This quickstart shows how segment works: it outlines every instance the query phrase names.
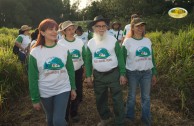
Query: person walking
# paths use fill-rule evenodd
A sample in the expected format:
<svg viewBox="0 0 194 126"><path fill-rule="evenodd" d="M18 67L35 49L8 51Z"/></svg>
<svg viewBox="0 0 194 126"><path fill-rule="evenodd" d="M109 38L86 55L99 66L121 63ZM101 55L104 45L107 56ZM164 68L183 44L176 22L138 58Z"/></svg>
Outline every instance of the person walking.
<svg viewBox="0 0 194 126"><path fill-rule="evenodd" d="M86 73L88 86L94 86L94 90L96 98L96 104L98 112L100 116L101 120L97 125L98 126L105 126L110 125L114 118L115 120L114 122L116 126L124 126L124 107L122 93L122 85L126 84L125 72L124 61L121 53L121 49L119 43L116 39L116 38L110 35L108 35L107 29L108 23L109 25L109 20L100 15L101 16L96 16L92 22L90 24L94 32L93 34L93 38L89 40L88 44L86 62ZM108 90L110 90L112 101L113 99L113 107L114 117L108 106ZM93 73L93 83L92 80L92 71Z"/></svg>
<svg viewBox="0 0 194 126"><path fill-rule="evenodd" d="M127 35L130 30L131 26L131 24L130 23L128 24L124 27L123 33L123 37L122 41L124 41L124 39L125 39ZM131 17L130 22L134 19L135 18L136 18L140 16L136 14L132 14Z"/></svg>
<svg viewBox="0 0 194 126"><path fill-rule="evenodd" d="M141 102L142 110L141 119L143 123L147 126L151 126L151 121L150 102L150 98L151 82L153 86L154 85L156 84L156 75L157 73L154 59L154 55L151 41L149 38L145 37L145 27L146 23L140 18L134 18L131 22L131 24L130 37L125 39L122 46L122 50L124 57L125 62L126 64L128 83L129 88L128 89L128 95L126 109L126 118L128 121L128 123L133 123L135 119L135 111L136 91L137 87L140 86L141 92Z"/></svg>
<svg viewBox="0 0 194 126"><path fill-rule="evenodd" d="M31 41L30 34L31 27L27 25L22 25L19 31L19 34L15 41L15 44L19 49L18 57L21 62L21 63L26 64L26 58L28 54L30 46Z"/></svg>
<svg viewBox="0 0 194 126"><path fill-rule="evenodd" d="M71 118L73 122L79 122L80 118L78 112L79 105L83 98L83 78L82 80L84 65L84 60L86 53L84 44L81 39L77 38L74 37L75 33L76 27L71 21L66 21L62 23L60 31L65 37L59 40L58 43L59 44L64 47L68 48L72 57L73 63L74 64L75 76L76 90L77 96L75 100L69 101L66 117L67 121L70 118ZM69 118L69 112L70 114L71 117L70 116Z"/></svg>
<svg viewBox="0 0 194 126"><path fill-rule="evenodd" d="M111 28L109 31L118 41L121 45L123 32L121 29L121 23L120 23L116 21L112 23Z"/></svg>
<svg viewBox="0 0 194 126"><path fill-rule="evenodd" d="M38 28L39 32L37 41L32 48L29 57L29 69L28 73L29 81L29 87L31 99L35 110L40 110L42 105L46 115L47 125L50 126L68 126L65 120L66 108L68 103L69 95L71 96L71 100L74 100L76 98L76 94L75 89L76 89L75 82L75 76L73 64L71 56L67 48L61 46L56 43L58 24L52 19L45 19L40 23Z"/></svg>

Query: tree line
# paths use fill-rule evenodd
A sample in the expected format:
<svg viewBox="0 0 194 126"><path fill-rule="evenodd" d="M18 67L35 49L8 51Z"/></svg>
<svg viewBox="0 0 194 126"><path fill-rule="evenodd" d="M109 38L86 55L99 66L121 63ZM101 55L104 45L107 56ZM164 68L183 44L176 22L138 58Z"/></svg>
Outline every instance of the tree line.
<svg viewBox="0 0 194 126"><path fill-rule="evenodd" d="M28 24L36 28L40 21L46 18L53 18L59 23L66 20L78 21L79 20L92 20L95 16L100 14L113 20L128 21L130 18L131 14L136 13L145 17L153 16L158 15L167 15L169 9L173 7L183 7L188 10L189 13L192 13L193 11L194 0L107 0L93 1L90 5L85 8L81 10L78 9L79 4L79 0L72 5L70 5L70 0L18 0L20 1L12 0L0 0L0 27L19 27L24 24Z"/></svg>

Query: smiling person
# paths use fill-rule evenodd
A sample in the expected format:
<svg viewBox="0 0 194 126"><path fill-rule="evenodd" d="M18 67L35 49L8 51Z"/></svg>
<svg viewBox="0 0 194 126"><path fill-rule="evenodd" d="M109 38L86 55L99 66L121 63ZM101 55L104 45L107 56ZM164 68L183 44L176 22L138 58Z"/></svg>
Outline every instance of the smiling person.
<svg viewBox="0 0 194 126"><path fill-rule="evenodd" d="M74 37L75 33L76 27L71 21L66 21L62 23L61 28L60 30L64 37L58 41L58 45L59 44L64 47L69 49L70 53L71 54L74 66L75 74L76 91L77 95L76 99L74 100L69 101L68 107L67 109L66 120L69 120L69 112L71 117L71 118L74 123L79 122L80 119L79 118L78 110L80 102L82 101L83 93L83 78L82 80L83 73L83 69L85 54L86 56L85 48L84 44L81 39L77 38ZM71 101L71 105L70 103Z"/></svg>
<svg viewBox="0 0 194 126"><path fill-rule="evenodd" d="M108 23L109 25L109 20L105 18L100 15L101 16L96 16L91 24L90 24L94 32L93 34L93 38L89 40L88 44L86 62L86 73L88 86L94 86L94 90L96 98L96 103L97 109L101 119L97 126L101 126L112 125L110 124L113 120L113 116L108 106L108 92L110 89L111 95L111 97L113 101L113 107L115 119L115 122L114 122L116 126L123 126L124 124L124 107L122 93L122 89L121 85L127 84L126 83L124 61L122 56L121 49L119 43L116 39L116 38L110 35L108 35L107 28ZM93 71L93 75L94 79L92 83L92 73Z"/></svg>
<svg viewBox="0 0 194 126"><path fill-rule="evenodd" d="M150 102L150 98L151 82L154 86L156 83L156 70L153 51L152 46L150 39L149 39L144 36L145 34L145 27L146 23L140 18L134 18L131 22L131 27L130 34L129 38L125 39L124 43L123 41L122 49L126 65L128 82L129 86L128 96L126 108L126 116L128 123L133 123L135 118L135 111L136 91L137 87L140 86L141 92L141 98L142 114L141 118L143 123L147 126L151 126L151 121Z"/></svg>
<svg viewBox="0 0 194 126"><path fill-rule="evenodd" d="M30 93L34 109L40 110L42 105L46 114L47 120L47 126L67 126L65 119L66 109L68 102L69 96L70 94L73 101L76 97L75 86L75 76L72 59L68 49L57 44L56 43L57 34L58 26L54 20L50 19L45 19L40 23L38 28L39 32L37 42L33 46L30 53L29 58L29 70L28 72Z"/></svg>

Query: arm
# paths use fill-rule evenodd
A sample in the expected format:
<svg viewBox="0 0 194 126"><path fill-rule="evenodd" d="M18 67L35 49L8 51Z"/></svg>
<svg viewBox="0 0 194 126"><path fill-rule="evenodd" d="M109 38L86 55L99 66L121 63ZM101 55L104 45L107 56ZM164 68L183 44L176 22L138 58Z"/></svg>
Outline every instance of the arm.
<svg viewBox="0 0 194 126"><path fill-rule="evenodd" d="M155 86L156 84L156 77L157 73L155 61L154 57L153 48L152 50L152 60L154 67L152 69L152 85Z"/></svg>
<svg viewBox="0 0 194 126"><path fill-rule="evenodd" d="M75 73L72 59L71 55L68 50L67 62L66 63L66 67L69 77L71 88L71 100L75 100L76 96L76 92L75 89L76 91L75 78Z"/></svg>
<svg viewBox="0 0 194 126"><path fill-rule="evenodd" d="M86 69L86 79L88 86L88 87L92 87L93 86L92 79L91 74L92 76L92 54L89 48L87 48L86 61L85 67Z"/></svg>
<svg viewBox="0 0 194 126"><path fill-rule="evenodd" d="M121 48L122 52L122 53L124 60L125 66L126 64L126 60L127 54L127 50L124 45L123 47L122 45L122 50Z"/></svg>
<svg viewBox="0 0 194 126"><path fill-rule="evenodd" d="M21 36L18 36L15 41L15 45L20 49L23 51L26 51L24 50L26 49L21 46L23 39Z"/></svg>
<svg viewBox="0 0 194 126"><path fill-rule="evenodd" d="M153 75L157 75L156 65L155 62L153 48L152 50L152 62L154 66L152 69L152 73Z"/></svg>
<svg viewBox="0 0 194 126"><path fill-rule="evenodd" d="M71 55L68 50L67 62L66 63L66 67L69 77L70 83L72 90L75 90L76 89L75 82L75 73L72 59Z"/></svg>
<svg viewBox="0 0 194 126"><path fill-rule="evenodd" d="M85 62L86 61L85 65L86 69L86 77L91 77L92 73L92 54L89 48L87 48L86 58Z"/></svg>
<svg viewBox="0 0 194 126"><path fill-rule="evenodd" d="M83 44L82 51L82 57L84 62L84 66L85 64L86 60L85 62L86 58L86 49L84 45Z"/></svg>
<svg viewBox="0 0 194 126"><path fill-rule="evenodd" d="M31 99L33 104L39 103L40 101L39 87L38 86L39 73L37 65L37 62L35 58L31 55L29 55L29 59L28 72L28 76L29 80L28 78L29 83L29 87Z"/></svg>
<svg viewBox="0 0 194 126"><path fill-rule="evenodd" d="M121 48L118 42L116 42L115 48L115 52L117 56L118 61L118 65L120 74L120 84L122 85L126 84L127 80L125 76L126 72L125 65L122 53Z"/></svg>
<svg viewBox="0 0 194 126"><path fill-rule="evenodd" d="M118 64L120 75L125 76L126 72L124 60L122 53L121 48L118 42L116 42L115 45L115 52L118 60Z"/></svg>

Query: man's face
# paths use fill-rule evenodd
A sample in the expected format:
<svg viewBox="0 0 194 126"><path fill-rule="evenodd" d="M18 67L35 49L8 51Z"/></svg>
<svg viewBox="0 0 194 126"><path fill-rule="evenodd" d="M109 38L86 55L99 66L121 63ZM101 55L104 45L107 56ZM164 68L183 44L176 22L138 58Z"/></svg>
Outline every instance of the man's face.
<svg viewBox="0 0 194 126"><path fill-rule="evenodd" d="M98 22L94 25L93 29L95 33L100 35L101 36L105 35L104 34L107 30L107 26L105 22L104 21L100 21Z"/></svg>

